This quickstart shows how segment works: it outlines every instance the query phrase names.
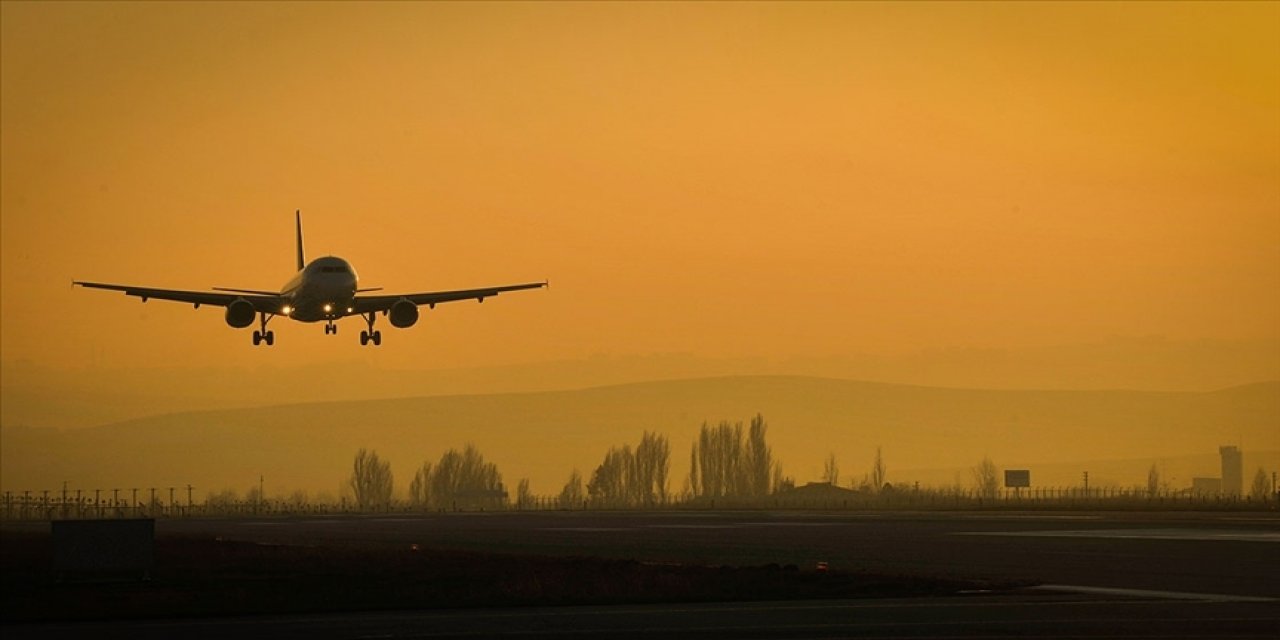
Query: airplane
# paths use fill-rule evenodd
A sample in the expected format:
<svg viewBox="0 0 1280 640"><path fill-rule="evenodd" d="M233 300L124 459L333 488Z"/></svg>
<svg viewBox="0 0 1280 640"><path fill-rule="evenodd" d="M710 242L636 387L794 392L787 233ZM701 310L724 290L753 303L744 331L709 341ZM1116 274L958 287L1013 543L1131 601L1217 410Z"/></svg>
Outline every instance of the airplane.
<svg viewBox="0 0 1280 640"><path fill-rule="evenodd" d="M297 272L278 292L248 289L214 287L209 292L163 289L73 280L73 286L119 291L140 298L143 303L153 299L190 303L197 309L202 305L225 307L225 322L233 328L248 328L257 320L260 327L253 332L253 345L274 345L274 332L267 329L268 322L278 316L306 323L325 322L325 335L337 335L336 321L347 316L360 315L369 327L360 334L361 345L381 345L381 331L373 329L376 317L379 312L396 328L409 328L419 320L419 306L426 305L432 309L440 303L474 299L480 302L504 292L547 287L548 281L476 289L400 294L363 295L382 288L359 288L357 274L348 261L334 256L320 257L308 263L304 259L301 218L299 209L296 215Z"/></svg>

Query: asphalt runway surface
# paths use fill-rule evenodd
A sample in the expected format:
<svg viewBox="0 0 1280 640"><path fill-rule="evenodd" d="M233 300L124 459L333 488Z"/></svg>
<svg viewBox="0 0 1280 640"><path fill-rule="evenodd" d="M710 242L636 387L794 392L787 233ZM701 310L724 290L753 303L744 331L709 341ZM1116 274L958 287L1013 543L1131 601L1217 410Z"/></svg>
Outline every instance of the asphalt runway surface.
<svg viewBox="0 0 1280 640"><path fill-rule="evenodd" d="M1044 586L1011 594L974 594L951 598L390 612L14 627L6 629L24 637L101 632L139 637L216 637L258 635L277 637L649 637L653 636L774 638L833 637L1280 637L1280 514L1251 512L1144 513L1020 512L668 512L524 512L210 520L157 521L157 535L191 535L280 544L380 544L550 555L587 555L655 562L740 565L793 564L808 570L822 560L836 569L946 577L1029 580Z"/></svg>

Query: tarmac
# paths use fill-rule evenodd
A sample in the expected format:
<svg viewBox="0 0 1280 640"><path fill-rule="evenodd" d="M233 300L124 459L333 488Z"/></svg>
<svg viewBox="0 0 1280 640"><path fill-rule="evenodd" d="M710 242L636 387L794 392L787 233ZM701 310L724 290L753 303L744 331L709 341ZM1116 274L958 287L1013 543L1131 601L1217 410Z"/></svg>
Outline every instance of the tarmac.
<svg viewBox="0 0 1280 640"><path fill-rule="evenodd" d="M11 626L6 637L49 637L68 633L126 635L133 637L212 637L441 638L464 637L731 637L754 638L910 637L986 638L1013 637L1280 638L1280 514L1265 512L1054 512L670 511L648 512L567 511L421 514L220 520L165 520L157 522L157 535L194 535L268 543L397 545L549 555L618 557L650 562L744 565L795 564L804 571L824 561L833 569L932 576L1029 581L1041 586L1012 593L973 593L951 598L727 603L391 612Z"/></svg>

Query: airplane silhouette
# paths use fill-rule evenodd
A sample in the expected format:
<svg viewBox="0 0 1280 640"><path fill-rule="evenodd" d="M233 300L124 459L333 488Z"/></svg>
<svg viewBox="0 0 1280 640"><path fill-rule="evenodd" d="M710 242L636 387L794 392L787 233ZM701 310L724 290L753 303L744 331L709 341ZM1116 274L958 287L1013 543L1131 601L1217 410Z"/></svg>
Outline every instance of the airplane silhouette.
<svg viewBox="0 0 1280 640"><path fill-rule="evenodd" d="M257 290L214 287L211 291L174 290L81 281L72 281L75 286L120 291L130 296L140 297L143 303L152 298L193 304L195 308L205 305L225 307L225 322L233 328L245 328L253 324L256 316L260 326L253 334L253 344L274 345L274 332L267 329L268 322L277 316L308 323L325 322L325 335L337 333L336 321L347 316L360 315L369 327L360 334L361 345L381 345L381 332L373 328L379 311L397 328L409 328L418 321L420 304L431 308L440 303L474 299L479 302L503 292L546 287L547 281L476 289L400 294L362 295L382 288L359 288L357 274L348 261L335 256L322 257L307 263L304 258L300 210L295 212L297 235L297 272L278 292Z"/></svg>

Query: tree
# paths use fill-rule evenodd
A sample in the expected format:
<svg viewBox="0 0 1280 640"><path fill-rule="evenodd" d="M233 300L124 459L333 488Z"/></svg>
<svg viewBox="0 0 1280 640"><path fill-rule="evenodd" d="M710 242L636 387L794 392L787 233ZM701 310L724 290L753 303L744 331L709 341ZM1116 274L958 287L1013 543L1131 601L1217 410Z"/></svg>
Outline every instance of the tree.
<svg viewBox="0 0 1280 640"><path fill-rule="evenodd" d="M1147 492L1148 496L1153 498L1158 495L1160 487L1160 473L1155 463L1154 462L1148 470L1147 483Z"/></svg>
<svg viewBox="0 0 1280 640"><path fill-rule="evenodd" d="M669 445L666 437L645 431L635 450L628 445L619 448L613 447L608 450L602 463L595 469L587 486L587 494L596 504L619 507L650 506L666 502L668 493Z"/></svg>
<svg viewBox="0 0 1280 640"><path fill-rule="evenodd" d="M430 472L427 487L430 504L438 508L477 508L494 507L502 504L505 498L501 476L495 464L486 462L483 456L473 444L467 444L462 452L455 449L448 450Z"/></svg>
<svg viewBox="0 0 1280 640"><path fill-rule="evenodd" d="M571 473L558 498L559 507L566 509L576 508L581 505L584 499L584 493L582 477L576 467Z"/></svg>
<svg viewBox="0 0 1280 640"><path fill-rule="evenodd" d="M991 499L995 499L998 494L998 470L989 457L984 457L982 461L971 470L977 493L980 498Z"/></svg>
<svg viewBox="0 0 1280 640"><path fill-rule="evenodd" d="M611 506L625 506L631 503L629 492L634 484L630 480L634 466L634 456L629 445L625 445L622 449L611 447L606 454L603 462L595 469L587 486L587 494L594 503Z"/></svg>
<svg viewBox="0 0 1280 640"><path fill-rule="evenodd" d="M349 481L349 485L355 495L357 506L362 509L380 506L384 507L390 503L393 485L393 478L389 462L381 460L376 452L361 448L356 455L353 466L353 473Z"/></svg>
<svg viewBox="0 0 1280 640"><path fill-rule="evenodd" d="M768 495L775 484L773 480L775 470L775 464L772 458L772 451L766 442L767 424L760 413L751 420L744 452L745 458L743 466L746 477L746 495L757 497Z"/></svg>
<svg viewBox="0 0 1280 640"><path fill-rule="evenodd" d="M746 483L739 473L742 456L742 422L732 426L725 420L713 428L704 422L691 454L691 487L696 497L714 498L741 494Z"/></svg>
<svg viewBox="0 0 1280 640"><path fill-rule="evenodd" d="M430 504L430 480L432 472L432 465L428 462L424 462L422 466L416 471L414 477L409 486L410 502L416 506L426 506Z"/></svg>
<svg viewBox="0 0 1280 640"><path fill-rule="evenodd" d="M523 478L518 482L517 491L517 499L516 504L518 509L525 509L531 507L534 501L530 488L530 482L528 478Z"/></svg>
<svg viewBox="0 0 1280 640"><path fill-rule="evenodd" d="M831 452L825 462L822 480L834 486L838 486L839 470L835 454Z"/></svg>
<svg viewBox="0 0 1280 640"><path fill-rule="evenodd" d="M288 504L294 507L301 507L306 505L310 502L306 490L298 489L292 492L287 499Z"/></svg>
<svg viewBox="0 0 1280 640"><path fill-rule="evenodd" d="M690 490L695 498L711 498L733 496L766 496L776 484L772 480L779 475L772 453L765 439L768 426L759 413L751 422L750 433L745 442L743 424L724 421L713 427L704 422L691 451Z"/></svg>
<svg viewBox="0 0 1280 640"><path fill-rule="evenodd" d="M666 503L668 496L668 480L670 448L667 438L656 433L652 433L645 431L635 451L633 461L636 485L636 495L640 504L647 506Z"/></svg>
<svg viewBox="0 0 1280 640"><path fill-rule="evenodd" d="M881 447L877 446L876 453L872 468L870 473L872 490L875 493L879 493L886 483L887 474L882 455Z"/></svg>
<svg viewBox="0 0 1280 640"><path fill-rule="evenodd" d="M1250 499L1262 501L1268 500L1272 494L1271 483L1266 473L1263 468L1259 467L1254 476L1251 486L1250 495Z"/></svg>

